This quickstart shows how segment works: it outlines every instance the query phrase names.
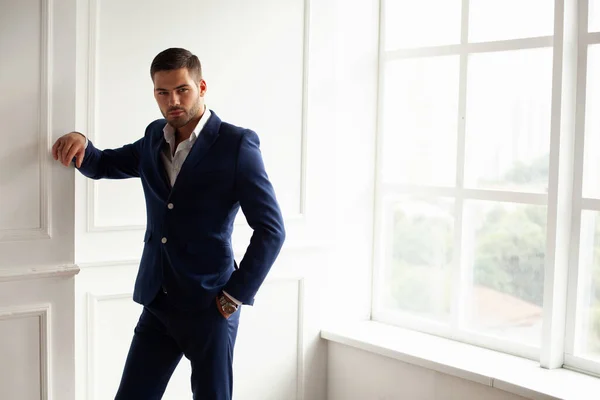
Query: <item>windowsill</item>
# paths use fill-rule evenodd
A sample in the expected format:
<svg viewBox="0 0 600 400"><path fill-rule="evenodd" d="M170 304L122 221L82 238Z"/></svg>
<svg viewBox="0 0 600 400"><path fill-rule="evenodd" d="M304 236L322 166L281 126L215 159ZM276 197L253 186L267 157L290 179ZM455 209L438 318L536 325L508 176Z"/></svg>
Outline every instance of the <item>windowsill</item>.
<svg viewBox="0 0 600 400"><path fill-rule="evenodd" d="M600 379L565 369L548 370L541 368L537 362L455 341L372 321L365 321L330 327L321 331L321 335L324 339L396 359L400 361L489 386L525 397L536 399L597 399L600 392Z"/></svg>

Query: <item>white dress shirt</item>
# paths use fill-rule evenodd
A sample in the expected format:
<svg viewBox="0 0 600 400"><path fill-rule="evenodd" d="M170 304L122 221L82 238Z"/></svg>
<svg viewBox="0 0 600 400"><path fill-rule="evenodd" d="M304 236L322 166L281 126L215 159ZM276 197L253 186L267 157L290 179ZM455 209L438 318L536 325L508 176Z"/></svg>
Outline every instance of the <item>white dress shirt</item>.
<svg viewBox="0 0 600 400"><path fill-rule="evenodd" d="M189 137L189 138L183 141L175 148L176 141L175 130L168 122L163 129L164 137L168 145L164 147L162 154L162 158L171 186L174 185L178 175L185 160L189 154L194 144L211 115L210 109L206 108L201 118Z"/></svg>

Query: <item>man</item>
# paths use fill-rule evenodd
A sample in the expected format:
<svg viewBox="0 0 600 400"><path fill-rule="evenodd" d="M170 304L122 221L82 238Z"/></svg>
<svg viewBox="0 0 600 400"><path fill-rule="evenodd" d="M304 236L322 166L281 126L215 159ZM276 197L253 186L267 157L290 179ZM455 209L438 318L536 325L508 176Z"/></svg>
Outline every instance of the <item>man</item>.
<svg viewBox="0 0 600 400"><path fill-rule="evenodd" d="M252 305L254 297L279 253L285 237L282 215L272 186L265 171L256 133L221 121L215 113L205 107L204 98L207 88L198 58L185 49L170 48L157 55L150 66L155 98L164 118L149 124L142 139L117 149L100 151L80 133L72 132L59 138L52 148L53 157L67 167L73 161L81 173L92 179L118 179L140 177L145 194L147 213L147 227L144 237L145 244L135 285L133 299L144 307L136 327L116 399L137 400L161 399L173 371L184 354L191 362L193 399L223 400L232 398L232 361L241 304ZM240 207L254 233L239 268L232 255L231 240L234 219Z"/></svg>

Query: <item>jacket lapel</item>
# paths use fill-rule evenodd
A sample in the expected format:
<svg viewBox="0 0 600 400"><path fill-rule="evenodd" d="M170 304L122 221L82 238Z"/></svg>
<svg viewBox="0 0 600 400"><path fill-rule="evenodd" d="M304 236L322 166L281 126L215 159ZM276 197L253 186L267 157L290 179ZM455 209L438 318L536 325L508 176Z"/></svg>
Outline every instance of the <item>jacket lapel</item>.
<svg viewBox="0 0 600 400"><path fill-rule="evenodd" d="M190 174L198 163L202 160L216 140L218 138L221 121L219 117L211 110L211 116L202 130L199 134L191 150L183 164L173 187L173 191L178 186L180 181L187 179Z"/></svg>
<svg viewBox="0 0 600 400"><path fill-rule="evenodd" d="M182 167L182 173L194 167L200 162L217 139L221 121L217 115L211 110L211 116L202 130L199 135Z"/></svg>
<svg viewBox="0 0 600 400"><path fill-rule="evenodd" d="M164 163L162 159L162 153L164 150L166 143L161 130L161 134L154 144L152 149L154 157L155 170L157 174L158 179L161 184L161 187L165 190L166 198L171 190L171 186L166 172Z"/></svg>

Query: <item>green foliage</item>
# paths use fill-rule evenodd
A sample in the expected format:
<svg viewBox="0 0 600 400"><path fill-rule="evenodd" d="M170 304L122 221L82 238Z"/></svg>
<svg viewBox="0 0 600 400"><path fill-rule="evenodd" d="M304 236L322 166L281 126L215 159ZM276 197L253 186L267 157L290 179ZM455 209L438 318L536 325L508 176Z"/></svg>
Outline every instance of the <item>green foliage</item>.
<svg viewBox="0 0 600 400"><path fill-rule="evenodd" d="M544 182L548 182L549 170L549 163L548 154L533 161L532 164L528 165L519 162L505 174L504 179L506 181L521 184L527 184Z"/></svg>
<svg viewBox="0 0 600 400"><path fill-rule="evenodd" d="M510 186L514 185L518 186L523 185L531 187L532 186L547 185L549 174L549 155L547 154L536 159L530 164L528 165L518 161L499 179L491 179L481 178L480 183L493 186L499 185L500 186Z"/></svg>
<svg viewBox="0 0 600 400"><path fill-rule="evenodd" d="M401 262L397 262L392 270L390 279L391 285L390 289L392 296L393 306L397 308L419 314L434 314L438 317L442 317L450 314L451 294L451 272L450 268L442 269L437 269L418 267Z"/></svg>
<svg viewBox="0 0 600 400"><path fill-rule="evenodd" d="M431 209L443 215L437 216L425 216L419 213L412 215L400 210L396 212L394 219L394 242L393 251L394 267L390 270L389 285L391 295L396 307L408 311L424 314L434 313L438 315L448 314L450 310L451 294L451 269L448 267L452 259L452 251L453 230L451 218L439 212L440 208L432 206Z"/></svg>
<svg viewBox="0 0 600 400"><path fill-rule="evenodd" d="M394 244L393 248L394 254L394 259L407 264L428 267L450 262L452 255L451 251L452 247L452 222L450 218L436 217L426 217L422 215L410 216L400 210L395 214L394 227Z"/></svg>
<svg viewBox="0 0 600 400"><path fill-rule="evenodd" d="M416 313L434 315L438 319L449 315L453 285L451 264L454 235L453 222L443 203L429 205L427 201L416 213L411 202L412 212L407 212L403 206L394 214L393 229L393 267L389 271L388 280L391 299L398 308ZM546 241L546 206L524 205L509 208L499 203L484 213L483 220L475 233L474 241L473 274L474 283L491 288L539 306L543 306L543 294ZM588 351L600 352L600 218L598 218L595 235L590 298ZM546 184L548 177L548 156L544 155L529 165L517 164L503 176L501 184Z"/></svg>
<svg viewBox="0 0 600 400"><path fill-rule="evenodd" d="M498 206L490 211L477 234L474 267L474 277L475 283L495 289L502 292L541 306L543 302L544 264L545 245L546 241L545 207L535 206L523 206L509 212L503 206Z"/></svg>
<svg viewBox="0 0 600 400"><path fill-rule="evenodd" d="M528 206L519 207L511 211L499 206L490 211L477 234L477 244L474 269L475 282L540 306L543 302L544 263L546 240L546 207ZM548 154L538 158L528 165L519 162L504 174L502 182L507 183L528 185L547 182L549 170Z"/></svg>

